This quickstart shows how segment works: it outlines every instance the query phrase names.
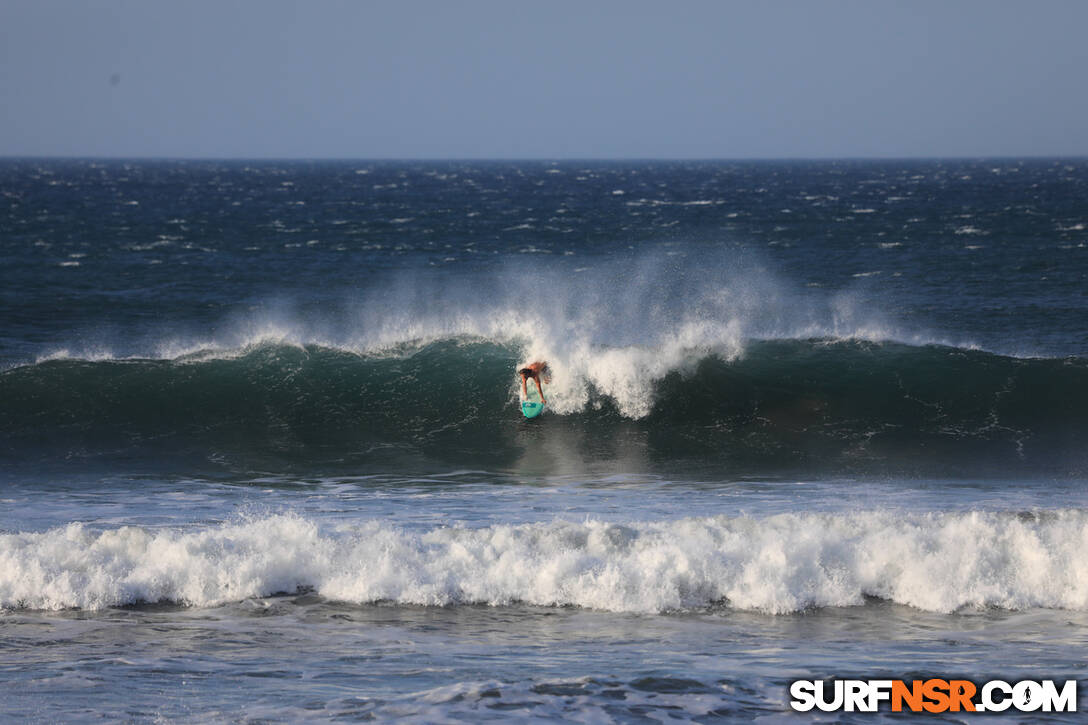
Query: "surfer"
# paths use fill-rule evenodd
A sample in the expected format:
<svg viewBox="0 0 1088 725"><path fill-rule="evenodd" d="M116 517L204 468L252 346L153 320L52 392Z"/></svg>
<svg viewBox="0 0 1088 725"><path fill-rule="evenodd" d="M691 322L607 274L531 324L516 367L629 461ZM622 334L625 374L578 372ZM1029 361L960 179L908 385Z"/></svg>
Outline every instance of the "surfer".
<svg viewBox="0 0 1088 725"><path fill-rule="evenodd" d="M537 361L517 371L521 377L523 397L527 396L527 382L530 377L535 381L541 400L541 404L546 404L541 385L541 376L544 383L551 383L551 378L550 369L545 361Z"/></svg>

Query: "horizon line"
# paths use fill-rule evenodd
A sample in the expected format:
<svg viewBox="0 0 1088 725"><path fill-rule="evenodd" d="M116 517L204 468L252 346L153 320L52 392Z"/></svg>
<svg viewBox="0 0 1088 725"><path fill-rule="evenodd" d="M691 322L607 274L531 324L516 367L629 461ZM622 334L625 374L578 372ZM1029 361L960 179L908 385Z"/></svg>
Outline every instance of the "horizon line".
<svg viewBox="0 0 1088 725"><path fill-rule="evenodd" d="M16 155L0 154L0 161L113 161L286 162L424 163L488 163L521 162L544 163L655 163L700 162L731 163L832 162L839 161L864 162L953 161L1073 161L1088 160L1088 154L1052 155L1000 155L900 156L828 156L734 157L720 156L692 157L657 157L653 156L609 157L455 156L446 157L350 156L186 156L164 155Z"/></svg>

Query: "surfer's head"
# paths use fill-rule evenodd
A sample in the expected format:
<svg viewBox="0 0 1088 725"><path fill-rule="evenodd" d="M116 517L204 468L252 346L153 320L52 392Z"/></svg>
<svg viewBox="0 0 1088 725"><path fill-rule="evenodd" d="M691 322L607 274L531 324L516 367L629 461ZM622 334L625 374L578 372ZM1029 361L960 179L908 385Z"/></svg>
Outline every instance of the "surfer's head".
<svg viewBox="0 0 1088 725"><path fill-rule="evenodd" d="M536 361L518 370L518 373L524 378L531 378L535 379L542 378L544 382L550 382L551 374L546 361Z"/></svg>

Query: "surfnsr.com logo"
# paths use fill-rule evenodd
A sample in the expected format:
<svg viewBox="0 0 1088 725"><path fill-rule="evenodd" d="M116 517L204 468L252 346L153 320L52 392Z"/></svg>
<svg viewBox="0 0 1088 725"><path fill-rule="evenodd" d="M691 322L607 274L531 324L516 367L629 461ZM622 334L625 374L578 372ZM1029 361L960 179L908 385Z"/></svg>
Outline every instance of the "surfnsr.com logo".
<svg viewBox="0 0 1088 725"><path fill-rule="evenodd" d="M968 680L933 679L907 681L899 680L797 680L790 685L791 709L805 713L815 708L822 711L876 712L887 702L892 712L938 713L951 712L1002 712L1011 709L1023 712L1077 712L1077 680L1067 680L1059 687L1053 680L1008 682L994 679L979 686Z"/></svg>

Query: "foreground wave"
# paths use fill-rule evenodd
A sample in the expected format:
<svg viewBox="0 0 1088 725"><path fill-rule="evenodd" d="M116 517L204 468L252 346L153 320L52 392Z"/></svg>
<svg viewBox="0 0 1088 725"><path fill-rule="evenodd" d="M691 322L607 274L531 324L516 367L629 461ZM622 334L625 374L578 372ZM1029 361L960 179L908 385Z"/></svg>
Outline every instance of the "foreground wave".
<svg viewBox="0 0 1088 725"><path fill-rule="evenodd" d="M101 458L151 460L167 457L261 471L300 463L325 466L410 465L411 460L441 460L469 467L514 467L527 448L554 438L553 454L596 460L634 452L647 464L685 459L723 462L759 470L778 467L886 468L948 472L1016 468L1080 475L1088 468L1088 359L1023 359L958 348L828 339L749 341L743 352L696 349L676 355L665 369L651 348L601 349L585 356L594 366L560 368L550 397L553 412L528 429L516 411L514 374L522 350L516 345L478 338L454 338L367 354L311 345L270 344L163 360L50 360L0 373L0 455L24 461Z"/></svg>
<svg viewBox="0 0 1088 725"><path fill-rule="evenodd" d="M295 515L278 515L208 528L158 529L131 527L97 531L76 523L44 532L0 535L0 606L6 608L89 609L163 601L202 607L307 589L333 600L356 603L389 602L434 606L523 603L631 612L662 612L724 606L782 614L817 607L862 605L869 596L940 613L975 607L1088 609L1088 511L1064 510L1044 513L985 513L905 514L879 511L837 515L785 514L763 518L719 517L617 524L596 521L498 525L475 529L443 527L413 532L377 521L327 528Z"/></svg>

